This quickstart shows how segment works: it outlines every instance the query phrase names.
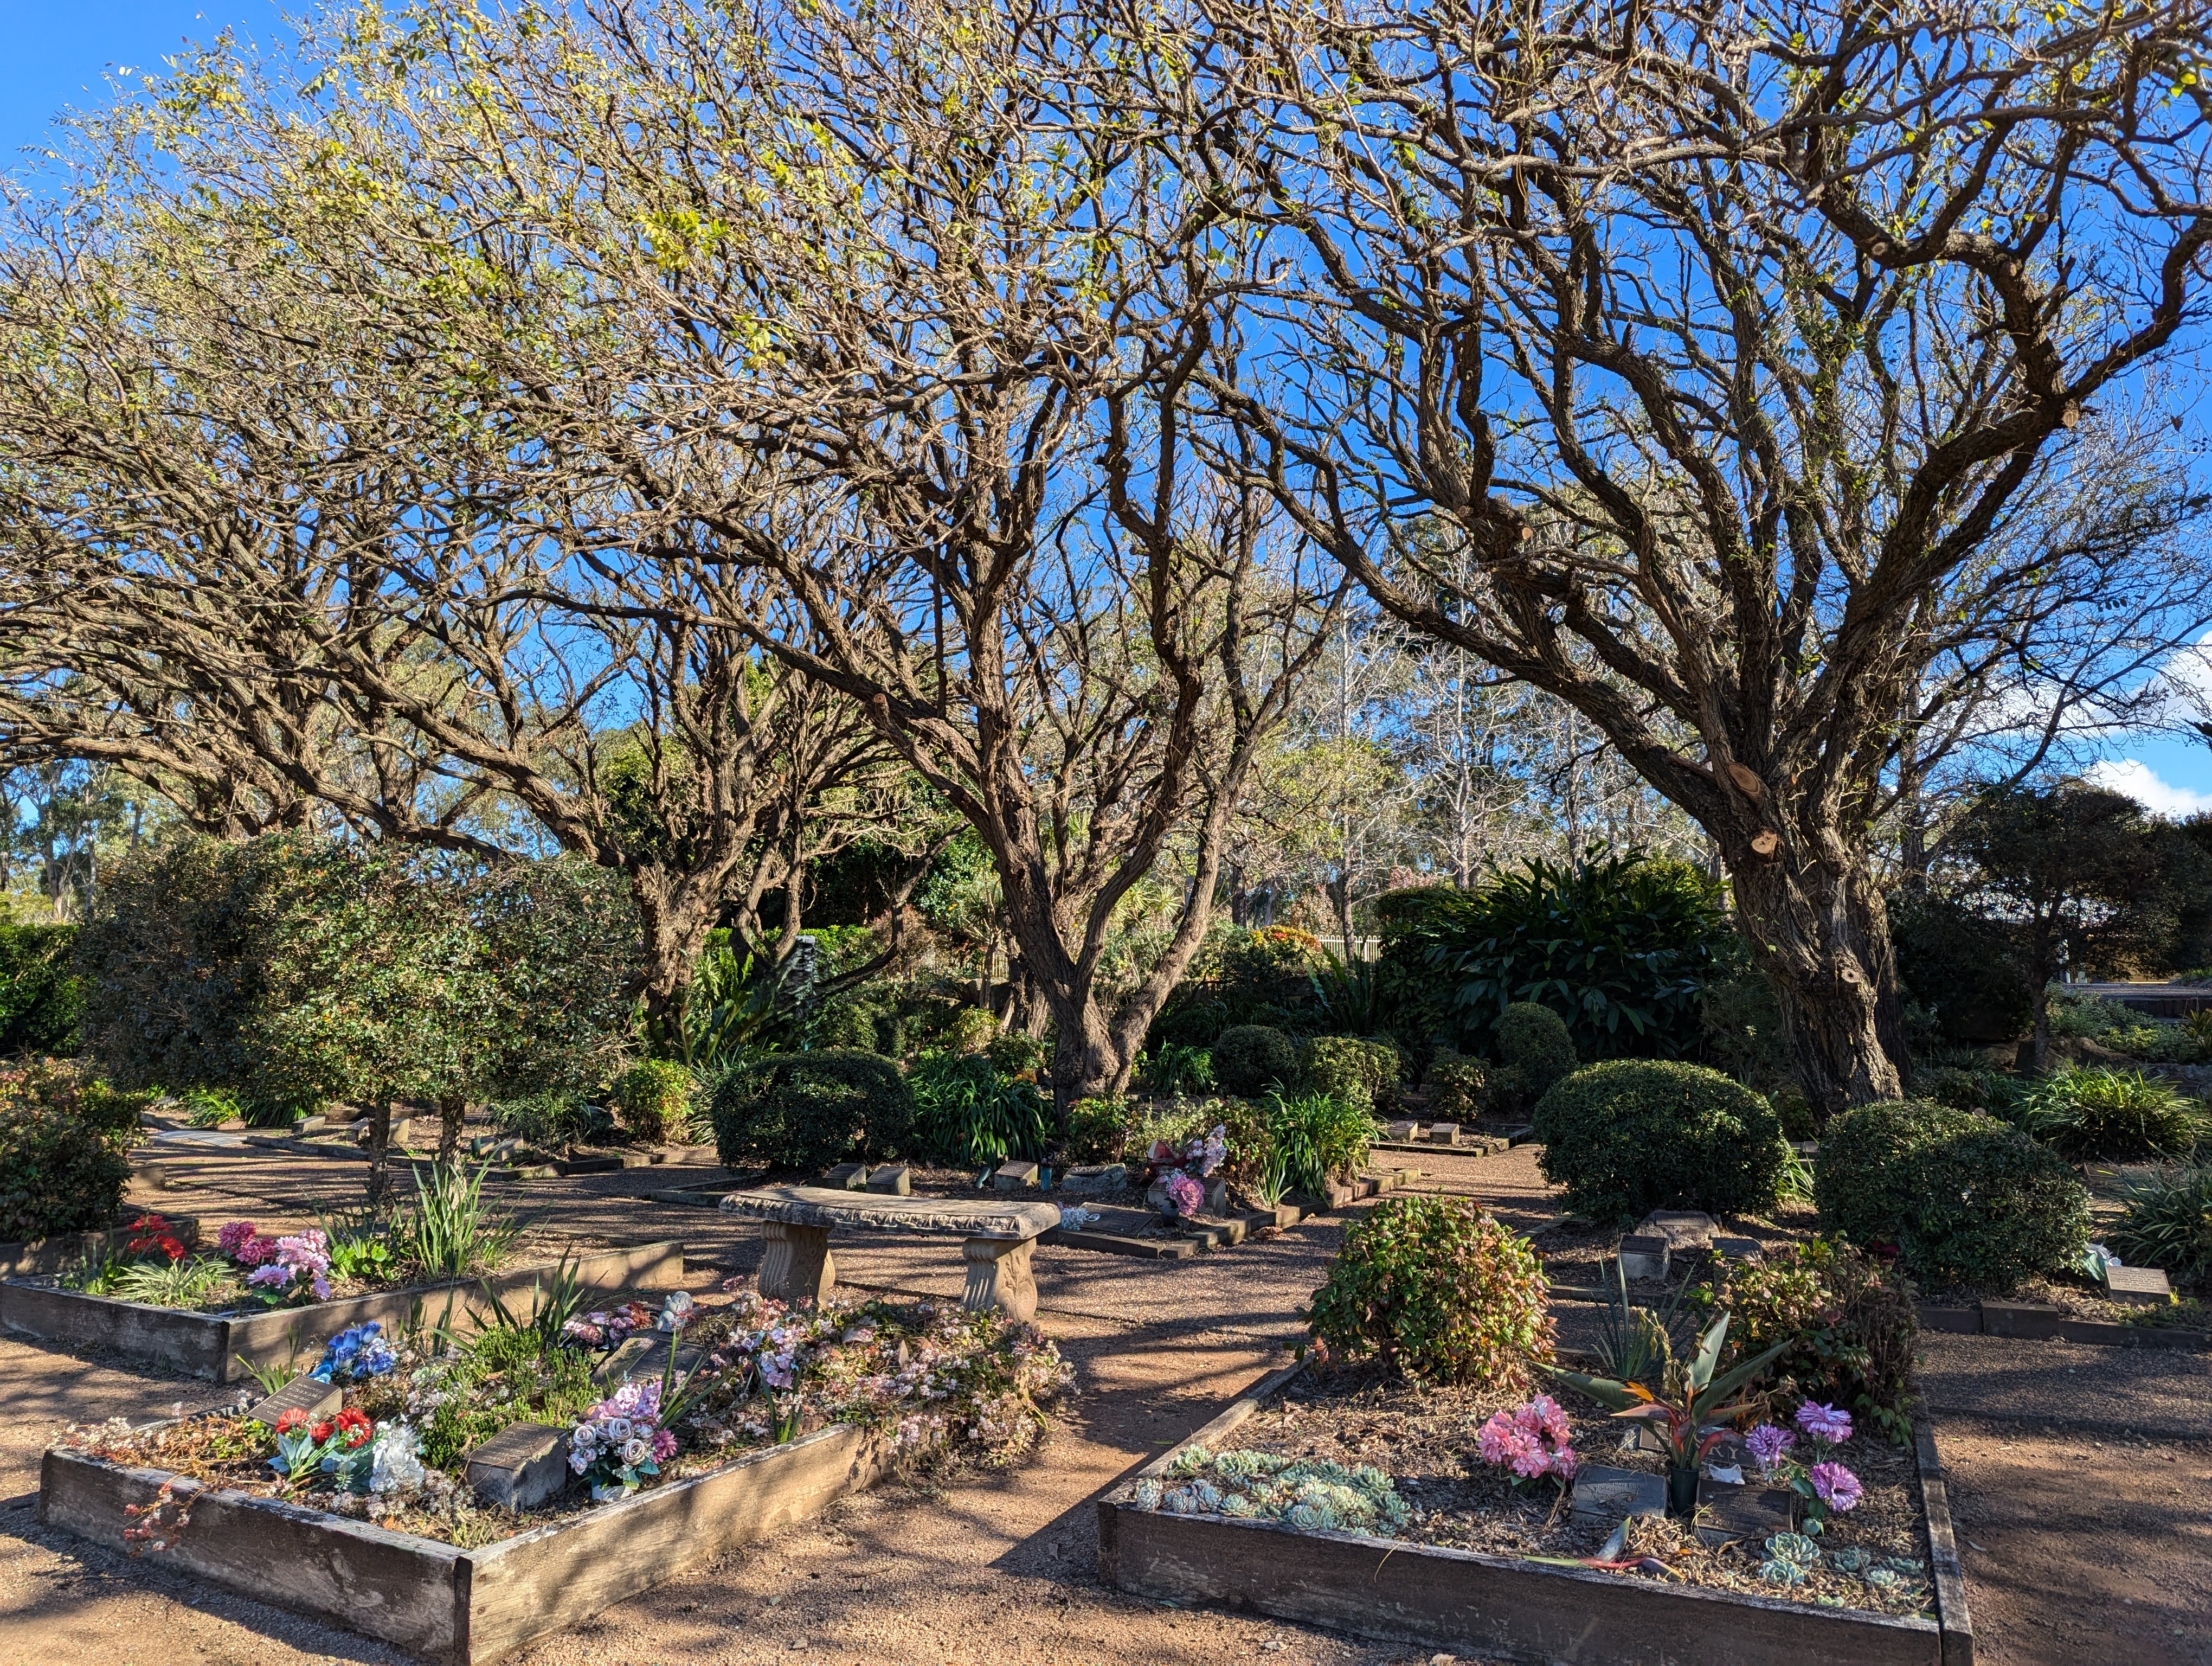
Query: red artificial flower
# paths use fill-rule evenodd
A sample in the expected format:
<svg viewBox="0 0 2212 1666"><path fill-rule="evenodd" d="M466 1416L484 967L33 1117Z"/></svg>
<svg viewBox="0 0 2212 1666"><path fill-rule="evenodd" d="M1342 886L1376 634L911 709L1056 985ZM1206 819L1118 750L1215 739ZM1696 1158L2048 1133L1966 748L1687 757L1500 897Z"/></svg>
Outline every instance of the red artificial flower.
<svg viewBox="0 0 2212 1666"><path fill-rule="evenodd" d="M356 1449L368 1441L373 1434L373 1426L365 1414L356 1409L346 1408L338 1414L335 1421L335 1429L343 1436L343 1444L349 1449Z"/></svg>
<svg viewBox="0 0 2212 1666"><path fill-rule="evenodd" d="M320 1444L328 1440L332 1432L332 1424L326 1420L315 1422L310 1428L310 1437L315 1443Z"/></svg>
<svg viewBox="0 0 2212 1666"><path fill-rule="evenodd" d="M173 1262L180 1260L185 1252L185 1246L171 1231L165 1218L158 1213L144 1213L131 1224L127 1248L132 1255L146 1255L159 1248Z"/></svg>
<svg viewBox="0 0 2212 1666"><path fill-rule="evenodd" d="M308 1414L302 1409L295 1407L289 1408L280 1414L275 1426L276 1433L282 1435L309 1421Z"/></svg>
<svg viewBox="0 0 2212 1666"><path fill-rule="evenodd" d="M159 1247L172 1262L180 1261L186 1253L186 1246L178 1238L173 1235L164 1234L156 1240Z"/></svg>

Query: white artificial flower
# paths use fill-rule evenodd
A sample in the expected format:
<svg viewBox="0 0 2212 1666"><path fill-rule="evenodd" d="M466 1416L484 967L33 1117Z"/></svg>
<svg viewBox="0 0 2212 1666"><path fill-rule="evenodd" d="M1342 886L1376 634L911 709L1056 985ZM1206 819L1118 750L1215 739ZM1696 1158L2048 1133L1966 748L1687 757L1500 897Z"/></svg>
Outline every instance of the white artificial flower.
<svg viewBox="0 0 2212 1666"><path fill-rule="evenodd" d="M620 1453L624 1465L635 1466L645 1461L651 1454L650 1443L644 1439L633 1437L624 1444Z"/></svg>
<svg viewBox="0 0 2212 1666"><path fill-rule="evenodd" d="M604 1426L609 1444L617 1444L629 1441L635 1431L631 1420L625 1416L617 1415L606 1420Z"/></svg>

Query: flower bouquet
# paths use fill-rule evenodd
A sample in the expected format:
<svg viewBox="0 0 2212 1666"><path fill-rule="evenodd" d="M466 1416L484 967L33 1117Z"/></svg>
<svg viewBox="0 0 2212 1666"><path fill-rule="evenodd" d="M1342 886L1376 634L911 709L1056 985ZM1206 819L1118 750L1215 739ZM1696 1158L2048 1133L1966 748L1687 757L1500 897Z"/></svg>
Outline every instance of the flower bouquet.
<svg viewBox="0 0 2212 1666"><path fill-rule="evenodd" d="M1849 1512L1863 1498L1863 1484L1848 1467L1834 1459L1834 1450L1850 1438L1854 1426L1850 1414L1838 1408L1808 1401L1799 1407L1793 1420L1811 1447L1813 1461L1809 1465L1791 1456L1797 1439L1790 1431L1772 1424L1761 1424L1747 1436L1744 1444L1768 1480L1785 1482L1805 1500L1805 1531L1817 1535L1832 1514Z"/></svg>
<svg viewBox="0 0 2212 1666"><path fill-rule="evenodd" d="M658 1381L625 1382L614 1393L592 1408L573 1430L569 1440L571 1471L586 1482L594 1503L628 1496L647 1479L658 1476L660 1464L674 1455L678 1443L673 1432L661 1426L661 1389Z"/></svg>
<svg viewBox="0 0 2212 1666"><path fill-rule="evenodd" d="M1485 1462L1511 1468L1516 1490L1526 1489L1542 1478L1551 1478L1562 1491L1572 1481L1579 1462L1571 1444L1571 1432L1565 1412L1550 1395L1539 1395L1512 1413L1495 1412L1478 1432L1478 1448Z"/></svg>
<svg viewBox="0 0 2212 1666"><path fill-rule="evenodd" d="M344 1385L366 1381L392 1371L398 1358L392 1347L382 1339L380 1322L369 1321L342 1330L327 1343L321 1359L308 1374L316 1381Z"/></svg>
<svg viewBox="0 0 2212 1666"><path fill-rule="evenodd" d="M305 1228L300 1233L271 1237L259 1234L254 1222L240 1220L227 1223L216 1234L217 1249L247 1274L246 1282L271 1306L292 1301L330 1299L330 1245L326 1236L319 1228Z"/></svg>

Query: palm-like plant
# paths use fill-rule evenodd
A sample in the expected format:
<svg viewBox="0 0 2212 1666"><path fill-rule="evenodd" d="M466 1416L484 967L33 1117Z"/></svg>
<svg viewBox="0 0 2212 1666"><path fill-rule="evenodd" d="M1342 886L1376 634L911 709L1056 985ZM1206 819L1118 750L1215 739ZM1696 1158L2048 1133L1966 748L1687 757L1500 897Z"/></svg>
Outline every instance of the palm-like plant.
<svg viewBox="0 0 2212 1666"><path fill-rule="evenodd" d="M1699 1464L1706 1453L1723 1437L1727 1422L1757 1407L1730 1399L1778 1357L1790 1344L1785 1341L1716 1377L1729 1325L1729 1316L1723 1312L1704 1335L1696 1355L1686 1365L1677 1361L1668 1366L1659 1391L1635 1381L1624 1382L1553 1368L1552 1374L1568 1386L1613 1409L1615 1417L1658 1425L1669 1457L1669 1505L1671 1512L1686 1517L1694 1512Z"/></svg>

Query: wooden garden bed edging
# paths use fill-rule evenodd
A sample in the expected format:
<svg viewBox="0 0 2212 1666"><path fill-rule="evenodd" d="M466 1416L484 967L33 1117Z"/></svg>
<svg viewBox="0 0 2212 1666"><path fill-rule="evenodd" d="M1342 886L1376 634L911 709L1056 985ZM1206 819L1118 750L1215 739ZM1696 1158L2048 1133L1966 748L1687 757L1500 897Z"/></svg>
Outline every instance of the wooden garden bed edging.
<svg viewBox="0 0 2212 1666"><path fill-rule="evenodd" d="M114 1227L106 1230L58 1234L39 1240L0 1243L0 1279L56 1273L90 1262L102 1259L112 1250L121 1250L131 1235L129 1220L119 1220ZM167 1230L189 1246L198 1243L198 1218L161 1215ZM162 1212L150 1209L125 1210L131 1217Z"/></svg>
<svg viewBox="0 0 2212 1666"><path fill-rule="evenodd" d="M33 1283L0 1280L0 1328L46 1341L107 1347L132 1359L155 1362L220 1383L244 1380L247 1365L284 1364L313 1351L343 1328L374 1320L392 1333L405 1329L418 1313L433 1322L465 1327L472 1298L480 1303L486 1286L502 1298L524 1297L554 1274L560 1263L544 1261L479 1279L406 1287L293 1308L232 1316L215 1316L139 1304ZM596 1292L678 1288L684 1276L683 1244L670 1240L586 1253L569 1262L584 1287Z"/></svg>
<svg viewBox="0 0 2212 1666"><path fill-rule="evenodd" d="M2042 1304L1990 1300L1963 1306L1920 1305L1918 1315L1922 1329L1948 1334L1980 1335L2023 1341L2059 1341L2090 1345L2189 1352L2212 1351L2212 1335L2201 1331L2073 1318L2055 1307Z"/></svg>
<svg viewBox="0 0 2212 1666"><path fill-rule="evenodd" d="M1902 1618L1801 1604L1341 1532L1302 1532L1274 1522L1143 1511L1131 1501L1138 1481L1162 1478L1177 1452L1194 1442L1217 1444L1304 1368L1293 1364L1265 1377L1212 1422L1108 1491L1098 1501L1099 1572L1105 1584L1154 1600L1228 1608L1393 1642L1590 1666L1972 1666L1972 1638L1932 1428L1921 1423L1917 1441L1937 1619Z"/></svg>
<svg viewBox="0 0 2212 1666"><path fill-rule="evenodd" d="M851 1426L834 1425L787 1444L748 1454L703 1476L674 1481L471 1551L282 1501L56 1448L43 1456L38 1519L112 1548L125 1549L125 1505L151 1504L165 1484L190 1505L190 1523L149 1559L241 1595L459 1666L481 1666L668 1580L687 1566L819 1512L836 1499L872 1485L889 1466L887 1442Z"/></svg>

